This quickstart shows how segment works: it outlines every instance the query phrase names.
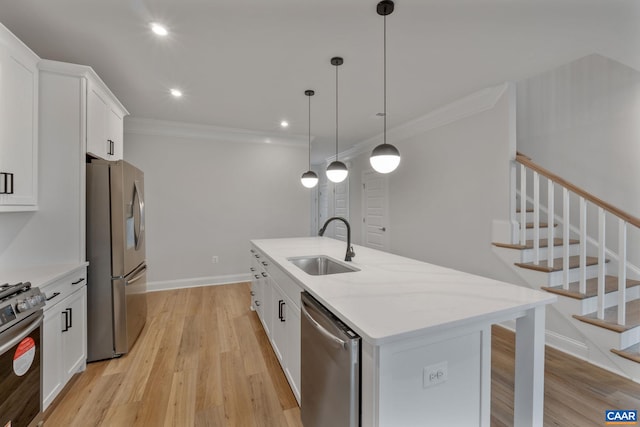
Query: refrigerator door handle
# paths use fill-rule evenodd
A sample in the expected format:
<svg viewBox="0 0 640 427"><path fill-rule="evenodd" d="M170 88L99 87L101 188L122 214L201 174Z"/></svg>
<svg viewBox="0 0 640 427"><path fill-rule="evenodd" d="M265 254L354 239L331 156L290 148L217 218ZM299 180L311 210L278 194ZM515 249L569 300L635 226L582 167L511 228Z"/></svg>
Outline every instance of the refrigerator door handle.
<svg viewBox="0 0 640 427"><path fill-rule="evenodd" d="M140 214L139 223L139 230L137 235L135 235L135 231L134 229L135 245L135 249L138 250L143 241L145 230L145 204L138 186L138 181L134 181L134 200L137 195L138 201L138 205Z"/></svg>
<svg viewBox="0 0 640 427"><path fill-rule="evenodd" d="M139 280L145 275L147 270L147 266L146 265L142 267L134 277L127 281L126 282L127 285L129 285Z"/></svg>

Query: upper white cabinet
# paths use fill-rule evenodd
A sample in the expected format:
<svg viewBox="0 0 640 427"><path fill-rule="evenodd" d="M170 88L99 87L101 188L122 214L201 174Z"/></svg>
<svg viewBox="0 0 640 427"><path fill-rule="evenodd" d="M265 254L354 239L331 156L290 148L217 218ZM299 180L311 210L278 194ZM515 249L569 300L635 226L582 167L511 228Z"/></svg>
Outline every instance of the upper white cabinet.
<svg viewBox="0 0 640 427"><path fill-rule="evenodd" d="M38 57L0 23L0 211L25 211L37 209L38 134Z"/></svg>
<svg viewBox="0 0 640 427"><path fill-rule="evenodd" d="M123 157L123 119L128 113L118 101L108 90L100 80L95 78L89 78L88 84L87 105L87 153L108 160L121 160Z"/></svg>

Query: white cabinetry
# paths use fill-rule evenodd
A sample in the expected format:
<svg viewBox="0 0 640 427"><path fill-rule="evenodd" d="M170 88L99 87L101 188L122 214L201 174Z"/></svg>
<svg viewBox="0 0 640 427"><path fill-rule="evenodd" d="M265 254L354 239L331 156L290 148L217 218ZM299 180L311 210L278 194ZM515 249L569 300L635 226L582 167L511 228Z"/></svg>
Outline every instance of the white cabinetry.
<svg viewBox="0 0 640 427"><path fill-rule="evenodd" d="M86 365L86 268L84 267L43 288L48 299L44 310L43 345L43 394L43 410L47 408L74 374L85 369Z"/></svg>
<svg viewBox="0 0 640 427"><path fill-rule="evenodd" d="M87 108L87 152L95 156L108 160L121 160L123 156L123 117L128 114L124 108L96 76L91 76L88 83Z"/></svg>
<svg viewBox="0 0 640 427"><path fill-rule="evenodd" d="M0 212L37 210L38 130L38 74L37 63L40 59L0 23Z"/></svg>
<svg viewBox="0 0 640 427"><path fill-rule="evenodd" d="M300 294L302 289L280 269L268 260L266 256L255 248L251 248L252 260L252 306L258 314L275 353L296 398L300 403Z"/></svg>

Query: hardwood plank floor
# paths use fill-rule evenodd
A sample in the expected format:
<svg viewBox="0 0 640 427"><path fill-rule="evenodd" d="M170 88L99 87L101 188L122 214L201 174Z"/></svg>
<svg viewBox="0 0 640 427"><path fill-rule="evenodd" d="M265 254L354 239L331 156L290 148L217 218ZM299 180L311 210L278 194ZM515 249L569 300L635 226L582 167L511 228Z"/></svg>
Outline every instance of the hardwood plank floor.
<svg viewBox="0 0 640 427"><path fill-rule="evenodd" d="M76 377L65 391L45 413L45 426L193 426L286 427L301 426L299 408L255 313L249 310L249 283L216 286L150 293L148 297L149 309L147 324L132 351L123 358L89 364L86 371ZM545 426L603 426L605 409L640 409L640 385L617 376L547 347L545 387ZM494 326L492 352L492 427L513 426L513 333Z"/></svg>

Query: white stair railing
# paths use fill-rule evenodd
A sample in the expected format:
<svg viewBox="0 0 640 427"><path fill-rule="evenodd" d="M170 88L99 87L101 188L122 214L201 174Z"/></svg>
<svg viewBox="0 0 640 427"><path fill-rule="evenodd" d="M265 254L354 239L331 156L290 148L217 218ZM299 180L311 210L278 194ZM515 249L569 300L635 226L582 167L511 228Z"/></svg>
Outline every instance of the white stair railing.
<svg viewBox="0 0 640 427"><path fill-rule="evenodd" d="M597 256L598 260L597 281L597 318L604 319L605 313L606 269L606 252L611 250L606 247L606 225L607 213L616 216L618 223L618 245L617 249L618 267L618 291L617 304L618 312L617 323L624 326L626 319L627 236L627 223L640 229L640 219L629 214L605 202L536 164L530 158L518 153L515 160L519 165L520 199L520 213L518 217L520 225L519 242L523 246L527 244L527 201L531 200L533 207L532 241L533 262L536 266L541 264L540 242L541 238L540 228L540 179L547 179L547 255L546 266L551 272L554 267L555 186L562 188L562 288L568 291L570 276L570 232L572 225L570 213L571 195L578 196L579 206L577 236L579 240L578 257L579 261L578 288L580 293L587 294L587 203L597 206L598 220ZM528 175L531 175L532 183L528 184ZM532 195L527 191L531 187Z"/></svg>

